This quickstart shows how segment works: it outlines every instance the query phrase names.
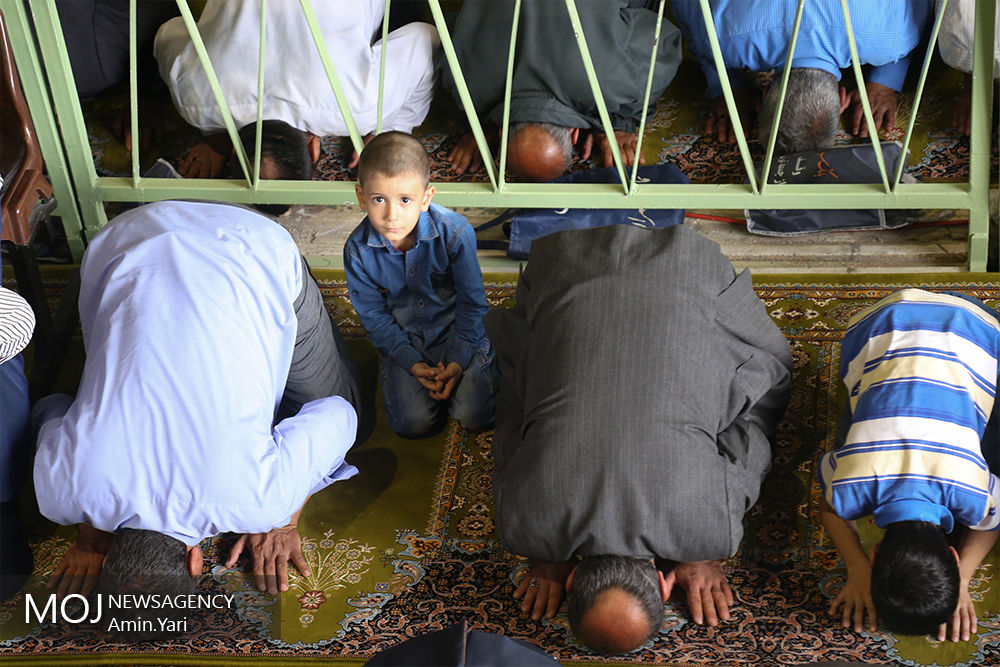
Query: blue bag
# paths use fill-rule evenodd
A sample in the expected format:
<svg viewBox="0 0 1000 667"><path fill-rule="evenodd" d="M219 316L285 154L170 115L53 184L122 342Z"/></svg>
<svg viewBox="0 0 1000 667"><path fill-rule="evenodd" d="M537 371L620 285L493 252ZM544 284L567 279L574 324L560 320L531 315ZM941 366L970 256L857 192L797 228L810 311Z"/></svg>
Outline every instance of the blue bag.
<svg viewBox="0 0 1000 667"><path fill-rule="evenodd" d="M896 209L796 210L773 210L755 209L745 211L748 232L762 235L787 236L829 231L875 229L894 229L911 223L918 211ZM810 151L786 155L776 155L769 171L768 182L773 184L790 183L880 183L881 179L873 146L869 143L834 147L821 151ZM891 180L900 159L906 158L899 142L883 142L881 146L888 173ZM904 174L903 182L915 180Z"/></svg>
<svg viewBox="0 0 1000 667"><path fill-rule="evenodd" d="M559 210L547 209L509 209L499 216L476 227L476 232L503 224L510 241L488 240L479 240L477 244L480 249L504 249L509 257L520 260L528 259L532 240L560 231L621 224L661 228L683 223L684 209L582 209L564 208ZM659 164L639 167L637 174L637 183L689 183L689 179L673 164ZM552 182L559 183L620 183L617 170L612 167L570 173Z"/></svg>

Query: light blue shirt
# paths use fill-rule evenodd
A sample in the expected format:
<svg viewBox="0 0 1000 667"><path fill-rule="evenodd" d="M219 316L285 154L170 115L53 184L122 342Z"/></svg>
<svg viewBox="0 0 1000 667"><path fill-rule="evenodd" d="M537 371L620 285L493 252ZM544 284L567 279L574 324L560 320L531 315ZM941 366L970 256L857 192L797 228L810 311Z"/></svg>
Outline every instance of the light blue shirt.
<svg viewBox="0 0 1000 667"><path fill-rule="evenodd" d="M161 531L190 545L221 532L262 533L287 523L310 494L358 471L343 460L355 437L357 417L349 402L337 396L308 402L298 414L272 426L291 362L297 326L293 304L302 287L301 259L293 240L283 228L258 213L233 205L189 202L161 202L140 207L116 218L90 242L81 267L80 313L87 359L76 399L65 414L46 419L40 430L33 477L39 506L43 515L60 524L85 523L110 533L122 527Z"/></svg>
<svg viewBox="0 0 1000 667"><path fill-rule="evenodd" d="M737 74L743 66L755 72L783 69L792 32L797 3L793 0L709 0L724 60L732 87L745 85ZM910 53L918 44L933 6L930 0L849 0L848 8L861 64L875 66L865 79L899 91L906 77ZM803 16L791 67L823 69L840 79L840 70L851 66L850 50L840 0L810 0L804 4ZM722 94L721 84L711 51L699 0L674 0L672 7L673 14L691 51L699 60L708 82L708 94L711 99Z"/></svg>

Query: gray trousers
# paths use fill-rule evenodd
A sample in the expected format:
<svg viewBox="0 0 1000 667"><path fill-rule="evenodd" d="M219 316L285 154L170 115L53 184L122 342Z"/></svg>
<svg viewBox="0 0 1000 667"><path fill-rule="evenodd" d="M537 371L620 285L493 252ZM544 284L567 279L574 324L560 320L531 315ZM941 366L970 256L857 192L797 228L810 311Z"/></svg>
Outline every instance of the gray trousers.
<svg viewBox="0 0 1000 667"><path fill-rule="evenodd" d="M358 428L355 446L369 438L374 426L374 406L363 398L358 368L337 328L326 311L320 291L303 257L302 261L303 281L302 288L294 303L298 324L292 359L276 420L296 414L304 404L316 399L340 395L352 404L358 415Z"/></svg>

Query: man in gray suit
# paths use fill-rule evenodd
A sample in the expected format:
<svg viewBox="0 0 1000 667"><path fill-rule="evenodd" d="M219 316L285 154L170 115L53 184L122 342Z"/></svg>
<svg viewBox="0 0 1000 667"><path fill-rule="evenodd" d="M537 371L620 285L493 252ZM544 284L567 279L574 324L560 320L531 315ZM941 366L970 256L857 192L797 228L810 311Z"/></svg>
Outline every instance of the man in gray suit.
<svg viewBox="0 0 1000 667"><path fill-rule="evenodd" d="M742 516L755 501L771 457L770 440L789 396L791 359L788 343L767 314L746 271L738 276L716 244L680 225L664 229L616 226L557 233L534 242L529 262L520 279L516 307L488 314L486 328L497 349L502 374L494 440L496 525L503 546L534 561L515 594L535 619L554 615L566 590L570 623L577 636L596 652L621 653L636 648L659 632L664 604L675 584L685 588L694 621L711 625L728 618L734 599L718 560L734 555L742 539ZM666 575L653 564L657 557L677 563Z"/></svg>

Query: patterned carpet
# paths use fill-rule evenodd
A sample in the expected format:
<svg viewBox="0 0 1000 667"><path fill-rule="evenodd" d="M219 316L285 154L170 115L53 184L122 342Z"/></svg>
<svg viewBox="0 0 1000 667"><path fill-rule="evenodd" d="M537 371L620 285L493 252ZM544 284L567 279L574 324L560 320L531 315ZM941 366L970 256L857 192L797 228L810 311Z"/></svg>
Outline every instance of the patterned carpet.
<svg viewBox="0 0 1000 667"><path fill-rule="evenodd" d="M492 519L490 433L474 437L451 423L440 436L420 441L401 441L380 424L371 440L350 455L362 474L315 495L303 515L304 551L312 569L311 577L294 576L291 590L275 597L255 591L244 562L231 571L219 565L231 536L206 541L202 590L236 595L233 609L189 618L189 636L170 642L118 645L85 631L26 623L24 594L0 607L0 657L20 665L35 662L118 663L232 663L234 659L335 658L338 664L360 664L375 651L464 619L476 628L523 638L540 646L565 664L601 663L573 640L564 612L551 621L534 622L520 614L510 595L523 562L498 547ZM665 627L653 644L610 662L615 664L775 666L837 660L905 666L1000 665L1000 599L997 573L1000 557L995 549L971 585L980 617L980 632L968 643L940 643L925 637L897 637L884 632L856 634L831 623L824 610L845 579L844 569L817 522L818 485L813 481L817 456L831 447L842 394L837 381L840 339L849 316L900 286L961 290L1000 307L1000 282L983 274L948 276L862 276L846 279L771 277L757 281L757 291L792 344L795 363L794 388L786 417L779 429L772 470L764 483L759 501L745 517L746 538L742 550L725 564L737 600L732 619L713 630L689 622L682 596L675 596L665 608ZM318 271L327 305L368 372L374 371L374 356L350 306L341 272ZM73 531L35 519L36 572L26 591L41 594L45 577L68 547ZM487 276L487 296L494 307L510 306L515 287L506 276ZM869 521L861 526L866 545L877 540L877 531Z"/></svg>

